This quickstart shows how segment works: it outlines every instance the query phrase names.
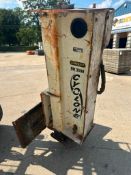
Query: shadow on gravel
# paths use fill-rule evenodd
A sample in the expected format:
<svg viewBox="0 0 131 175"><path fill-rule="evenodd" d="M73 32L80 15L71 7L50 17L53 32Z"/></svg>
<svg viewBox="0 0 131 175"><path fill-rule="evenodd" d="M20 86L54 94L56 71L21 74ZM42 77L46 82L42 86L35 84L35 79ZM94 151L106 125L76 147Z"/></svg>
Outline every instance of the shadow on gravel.
<svg viewBox="0 0 131 175"><path fill-rule="evenodd" d="M48 174L45 170L50 171L49 174L64 175L68 174L69 175L77 174L81 175L90 175L94 174L101 175L122 175L127 174L125 175L130 175L131 169L130 163L131 161L131 151L129 145L126 143L122 143L114 142L111 140L107 140L103 138L109 133L112 129L105 126L97 125L97 123L82 146L80 146L70 141L66 143L62 144L54 141L48 140L43 138L43 135L38 136L32 144L26 149L22 149L19 144L16 137L13 127L9 126L0 126L0 175L29 175ZM33 171L32 166L38 167L38 171ZM128 151L126 151L120 148L121 146L125 148L126 147Z"/></svg>
<svg viewBox="0 0 131 175"><path fill-rule="evenodd" d="M129 72L128 72L124 74L118 74L121 76L131 76L131 71Z"/></svg>

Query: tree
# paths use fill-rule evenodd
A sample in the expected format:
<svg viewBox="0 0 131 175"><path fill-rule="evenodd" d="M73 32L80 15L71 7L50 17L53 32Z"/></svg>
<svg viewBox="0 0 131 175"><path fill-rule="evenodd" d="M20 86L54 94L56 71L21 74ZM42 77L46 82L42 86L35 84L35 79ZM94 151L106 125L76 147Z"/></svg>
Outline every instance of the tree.
<svg viewBox="0 0 131 175"><path fill-rule="evenodd" d="M14 9L13 10L14 14L18 17L20 22L20 26L24 25L26 21L28 18L27 13L24 13L26 12L22 9L18 7Z"/></svg>
<svg viewBox="0 0 131 175"><path fill-rule="evenodd" d="M37 12L33 12L33 10L41 9L45 9L60 8L67 8L68 5L68 8L73 8L73 5L70 5L70 0L21 0L23 3L24 8L28 14L29 15L29 19L31 19L27 22L29 23L30 22L33 27L34 25L37 29L38 37L38 41L42 41L41 33L41 29L39 19L39 14Z"/></svg>
<svg viewBox="0 0 131 175"><path fill-rule="evenodd" d="M21 27L18 33L17 32L17 37L21 45L31 46L35 44L37 41L38 43L37 37L37 33L35 28L34 27L30 27L26 26L28 27Z"/></svg>
<svg viewBox="0 0 131 175"><path fill-rule="evenodd" d="M70 4L70 0L21 0L23 3L24 7L26 10L39 9L45 9L49 8L47 9L58 8L62 8L66 7L63 5L67 5L69 8L73 8L74 7Z"/></svg>
<svg viewBox="0 0 131 175"><path fill-rule="evenodd" d="M10 8L9 10L5 9L0 9L0 45L20 45L18 44L27 45L34 45L34 43L38 43L38 42L42 41L41 33L41 29L39 19L39 15L37 12L33 12L33 10L40 9L62 8L72 7L70 5L70 1L68 0L23 0L24 8L24 10L20 9L21 8L16 8L12 10Z"/></svg>
<svg viewBox="0 0 131 175"><path fill-rule="evenodd" d="M0 44L2 44L13 45L18 44L18 40L17 39L16 34L19 30L20 26L20 22L19 17L15 14L13 10L11 10L1 9L0 12Z"/></svg>

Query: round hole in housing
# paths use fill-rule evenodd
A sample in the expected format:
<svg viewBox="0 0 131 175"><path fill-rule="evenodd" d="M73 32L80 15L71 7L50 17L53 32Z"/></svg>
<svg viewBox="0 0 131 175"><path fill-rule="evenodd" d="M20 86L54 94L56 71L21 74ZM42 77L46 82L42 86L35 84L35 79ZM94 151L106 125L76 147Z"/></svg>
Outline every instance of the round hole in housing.
<svg viewBox="0 0 131 175"><path fill-rule="evenodd" d="M84 19L81 18L77 18L73 20L71 24L71 32L73 36L77 38L81 38L85 36L88 30L88 28L87 24Z"/></svg>

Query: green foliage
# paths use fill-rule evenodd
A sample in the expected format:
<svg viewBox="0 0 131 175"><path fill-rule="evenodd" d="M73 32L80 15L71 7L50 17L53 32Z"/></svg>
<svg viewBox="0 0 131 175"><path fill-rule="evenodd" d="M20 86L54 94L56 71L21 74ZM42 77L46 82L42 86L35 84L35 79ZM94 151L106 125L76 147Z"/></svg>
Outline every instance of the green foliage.
<svg viewBox="0 0 131 175"><path fill-rule="evenodd" d="M10 45L8 46L17 45L29 45L27 46L33 45L41 41L42 41L41 32L41 28L39 20L39 16L37 12L33 12L32 10L38 9L42 9L63 8L67 8L66 6L70 5L70 1L68 0L28 0L23 2L24 4L24 10L20 9L21 8L16 8L12 10L10 9L0 9L0 45Z"/></svg>
<svg viewBox="0 0 131 175"><path fill-rule="evenodd" d="M27 10L34 9L45 9L50 8L48 9L55 8L62 8L62 5L70 5L70 0L25 0L27 1L23 1L24 8Z"/></svg>
<svg viewBox="0 0 131 175"><path fill-rule="evenodd" d="M16 34L19 30L20 26L20 22L19 18L15 12L12 11L14 10L10 10L2 9L0 11L0 44L4 44L11 45L18 44L18 43L17 39Z"/></svg>
<svg viewBox="0 0 131 175"><path fill-rule="evenodd" d="M33 10L42 9L46 9L59 8L63 8L65 4L66 5L70 5L70 0L25 0L27 1L23 1L24 8L27 13L30 20L29 19L28 24L30 23L31 26L35 26L37 34L37 37L38 41L42 41L41 33L41 29L39 21L39 14L37 12L33 12Z"/></svg>
<svg viewBox="0 0 131 175"><path fill-rule="evenodd" d="M33 45L39 41L41 40L40 26L36 24L32 18L29 18L28 13L23 10L19 8L17 8L13 10L0 9L0 45L10 45L8 46L17 45Z"/></svg>
<svg viewBox="0 0 131 175"><path fill-rule="evenodd" d="M35 44L33 43L38 43L37 31L38 30L33 27L32 28L27 26L28 27L20 28L20 29L18 33L17 32L17 37L19 41L22 45L29 45L30 46Z"/></svg>

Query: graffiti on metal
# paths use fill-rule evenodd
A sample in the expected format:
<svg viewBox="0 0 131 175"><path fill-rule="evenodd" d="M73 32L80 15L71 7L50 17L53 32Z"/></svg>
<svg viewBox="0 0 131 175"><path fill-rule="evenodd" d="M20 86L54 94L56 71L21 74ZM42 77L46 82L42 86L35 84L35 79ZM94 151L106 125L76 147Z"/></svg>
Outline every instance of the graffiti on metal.
<svg viewBox="0 0 131 175"><path fill-rule="evenodd" d="M80 81L79 81L81 77L80 76L79 74L76 74L72 76L70 82L70 87L73 94L73 110L72 108L73 113L73 117L78 118L76 119L81 118L82 114L83 100L83 99L80 87Z"/></svg>

